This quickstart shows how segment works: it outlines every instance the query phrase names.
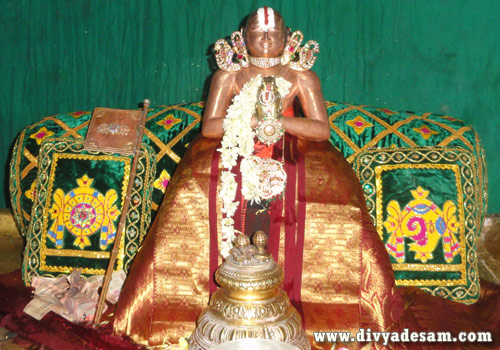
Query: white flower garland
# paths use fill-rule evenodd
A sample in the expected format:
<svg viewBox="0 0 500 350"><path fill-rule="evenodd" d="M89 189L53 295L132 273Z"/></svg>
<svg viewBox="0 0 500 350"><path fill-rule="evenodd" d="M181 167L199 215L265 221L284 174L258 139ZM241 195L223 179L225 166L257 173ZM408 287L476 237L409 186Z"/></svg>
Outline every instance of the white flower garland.
<svg viewBox="0 0 500 350"><path fill-rule="evenodd" d="M235 233L233 216L240 202L235 201L237 186L235 176L231 171L237 164L238 157L242 157L240 168L242 176L242 195L245 200L260 202L259 191L259 170L256 164L256 158L253 154L255 133L251 126L251 118L255 114L257 99L257 92L263 78L259 75L247 82L238 95L233 98L232 103L228 108L223 124L224 133L220 148L222 165L225 169L221 174L221 189L219 195L223 202L222 211L224 215L221 224L222 242L220 252L224 258L228 256L233 244ZM288 94L292 84L283 78L277 77L276 82L280 96L284 97Z"/></svg>

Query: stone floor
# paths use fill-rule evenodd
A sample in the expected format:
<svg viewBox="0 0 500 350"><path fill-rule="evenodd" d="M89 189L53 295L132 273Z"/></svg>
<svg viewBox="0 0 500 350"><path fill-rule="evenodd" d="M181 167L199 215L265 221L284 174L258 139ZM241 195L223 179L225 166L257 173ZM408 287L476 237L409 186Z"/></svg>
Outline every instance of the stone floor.
<svg viewBox="0 0 500 350"><path fill-rule="evenodd" d="M3 274L12 271L21 267L23 243L21 236L17 233L17 229L9 210L7 209L0 209L0 274ZM0 350L19 350L23 348L15 344L9 338L13 336L9 331L3 328L0 328Z"/></svg>

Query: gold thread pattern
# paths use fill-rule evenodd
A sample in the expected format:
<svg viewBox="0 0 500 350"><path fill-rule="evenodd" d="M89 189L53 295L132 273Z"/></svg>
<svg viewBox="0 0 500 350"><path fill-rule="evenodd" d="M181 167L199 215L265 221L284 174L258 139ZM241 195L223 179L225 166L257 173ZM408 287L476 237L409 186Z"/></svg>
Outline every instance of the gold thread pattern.
<svg viewBox="0 0 500 350"><path fill-rule="evenodd" d="M14 218L19 230L22 237L25 237L26 233L26 228L23 220L21 216L22 211L21 208L21 201L20 194L22 193L20 176L21 174L20 170L21 152L20 148L23 143L26 129L24 129L20 134L15 143L13 149L12 157L10 167L11 174L9 178L9 189L11 193L11 202L12 208L15 208L17 210L13 210Z"/></svg>

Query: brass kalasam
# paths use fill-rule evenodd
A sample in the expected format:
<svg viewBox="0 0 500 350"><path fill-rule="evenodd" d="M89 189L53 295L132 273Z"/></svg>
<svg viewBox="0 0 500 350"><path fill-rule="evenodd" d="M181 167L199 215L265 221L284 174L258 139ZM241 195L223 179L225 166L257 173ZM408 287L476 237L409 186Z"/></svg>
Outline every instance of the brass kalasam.
<svg viewBox="0 0 500 350"><path fill-rule="evenodd" d="M301 318L297 311L292 307L286 293L278 287L283 281L283 271L266 250L267 238L264 232L258 231L254 236L254 245L250 245L248 237L244 235L238 236L232 253L218 269L215 275L216 281L221 287L212 295L209 305L200 315L197 321L197 326L189 342L189 350L206 350L224 342L247 338L260 338L271 339L289 344L301 350L309 350L311 346L301 325Z"/></svg>

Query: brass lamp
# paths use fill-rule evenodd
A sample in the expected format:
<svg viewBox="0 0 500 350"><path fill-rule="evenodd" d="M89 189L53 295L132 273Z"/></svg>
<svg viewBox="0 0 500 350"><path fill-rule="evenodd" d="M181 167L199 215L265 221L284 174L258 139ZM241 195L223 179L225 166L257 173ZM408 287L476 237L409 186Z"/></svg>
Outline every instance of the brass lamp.
<svg viewBox="0 0 500 350"><path fill-rule="evenodd" d="M266 250L267 238L265 232L259 231L254 234L253 241L254 245L250 245L250 239L245 235L238 235L232 253L218 269L215 275L216 281L221 287L212 295L209 305L200 315L197 321L197 326L189 342L189 350L205 350L225 342L247 338L259 338L270 339L289 344L301 350L309 350L311 346L301 325L301 317L290 303L287 294L278 287L283 281L283 271Z"/></svg>

